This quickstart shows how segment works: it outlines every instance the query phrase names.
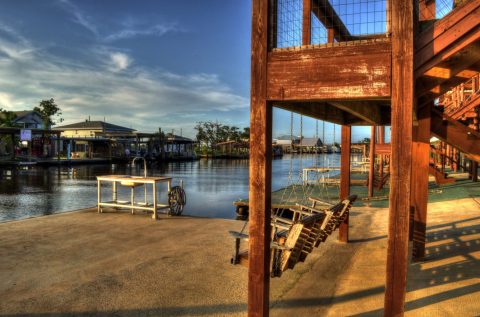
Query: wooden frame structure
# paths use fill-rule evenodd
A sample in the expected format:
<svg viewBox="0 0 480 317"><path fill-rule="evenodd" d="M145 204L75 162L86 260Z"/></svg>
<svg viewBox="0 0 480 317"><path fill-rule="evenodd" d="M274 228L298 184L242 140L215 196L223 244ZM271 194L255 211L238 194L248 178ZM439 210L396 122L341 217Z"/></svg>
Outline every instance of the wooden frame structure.
<svg viewBox="0 0 480 317"><path fill-rule="evenodd" d="M269 273L270 254L272 106L342 125L341 198L349 195L351 125L391 126L390 197L385 302L384 316L403 316L408 260L409 216L412 209L415 215L413 258L420 259L424 256L428 185L428 169L412 171L412 167L428 163L427 139L433 134L449 144L454 144L473 160L480 160L480 133L430 109L434 99L480 71L480 57L477 50L480 45L480 0L467 0L439 21L435 21L431 11L435 6L435 0L421 0L417 11L414 0L387 0L385 36L352 36L328 1L303 0L301 46L289 49L275 48L276 38L275 20L276 0L253 0L252 10L250 188L249 198L250 206L248 304L248 316L269 316ZM318 12L326 12L325 16L316 16L328 31L328 43L324 45L311 45L312 7ZM340 240L348 242L348 218L340 227Z"/></svg>

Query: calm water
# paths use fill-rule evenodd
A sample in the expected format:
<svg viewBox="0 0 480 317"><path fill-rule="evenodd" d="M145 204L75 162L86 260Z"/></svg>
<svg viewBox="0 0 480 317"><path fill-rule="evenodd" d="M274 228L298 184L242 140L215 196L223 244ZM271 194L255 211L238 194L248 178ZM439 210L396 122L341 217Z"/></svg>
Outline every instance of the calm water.
<svg viewBox="0 0 480 317"><path fill-rule="evenodd" d="M0 222L80 209L95 206L97 197L95 175L126 174L143 175L143 169L132 167L128 165L110 164L112 165L89 165L70 167L36 167L0 168ZM235 209L231 202L239 199L248 197L248 160L201 160L190 162L175 162L159 166L148 166L149 175L173 177L173 185L177 185L182 178L187 195L187 203L183 215L226 218L236 218ZM339 154L328 155L304 155L301 161L299 155L286 155L281 159L273 160L272 171L273 190L278 190L289 183L289 175L293 175L293 181L301 181L299 170L303 167L316 166L339 166ZM119 186L119 199L129 200L129 189ZM160 199L166 201L166 185L160 189ZM143 197L143 189L137 188L137 198L140 202ZM109 195L111 189L106 187L103 195ZM290 165L294 171L290 174Z"/></svg>

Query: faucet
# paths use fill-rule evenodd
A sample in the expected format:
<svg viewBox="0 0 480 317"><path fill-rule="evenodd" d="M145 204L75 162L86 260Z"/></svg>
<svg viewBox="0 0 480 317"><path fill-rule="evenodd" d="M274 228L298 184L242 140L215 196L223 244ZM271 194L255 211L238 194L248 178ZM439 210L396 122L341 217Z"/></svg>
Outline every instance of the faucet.
<svg viewBox="0 0 480 317"><path fill-rule="evenodd" d="M136 156L138 157L135 157L132 161L132 165L134 165L136 160L138 159L142 159L144 164L144 176L146 179L147 175L147 166L146 161L144 157Z"/></svg>

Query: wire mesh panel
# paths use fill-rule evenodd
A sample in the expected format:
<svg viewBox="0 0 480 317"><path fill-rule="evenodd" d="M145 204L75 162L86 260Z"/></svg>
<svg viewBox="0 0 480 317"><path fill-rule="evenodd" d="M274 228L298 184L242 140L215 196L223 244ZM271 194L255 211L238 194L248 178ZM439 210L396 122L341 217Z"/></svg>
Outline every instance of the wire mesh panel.
<svg viewBox="0 0 480 317"><path fill-rule="evenodd" d="M277 0L276 11L276 15L274 28L276 29L276 47L279 48L298 46L302 45L302 28L303 0Z"/></svg>
<svg viewBox="0 0 480 317"><path fill-rule="evenodd" d="M436 0L435 7L436 5L435 15L436 19L440 19L442 18L449 13L456 7L466 2L472 0Z"/></svg>
<svg viewBox="0 0 480 317"><path fill-rule="evenodd" d="M312 0L312 12L316 19L312 19L312 44L320 44L327 43L326 28L333 28L335 35L335 39L338 41L355 40L357 36L386 33L386 23L387 19L386 10L386 0ZM319 25L316 21L321 22ZM317 35L314 38L313 34Z"/></svg>

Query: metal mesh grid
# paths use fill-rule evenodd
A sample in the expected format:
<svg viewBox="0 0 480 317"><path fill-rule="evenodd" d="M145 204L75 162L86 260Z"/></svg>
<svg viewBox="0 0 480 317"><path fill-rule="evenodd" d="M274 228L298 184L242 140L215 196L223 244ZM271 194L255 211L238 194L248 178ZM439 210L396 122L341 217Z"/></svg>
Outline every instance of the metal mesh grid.
<svg viewBox="0 0 480 317"><path fill-rule="evenodd" d="M277 0L276 23L276 30L277 34L276 43L276 47L282 48L302 45L302 28L303 0Z"/></svg>
<svg viewBox="0 0 480 317"><path fill-rule="evenodd" d="M323 44L328 42L328 33L326 28L320 21L314 13L312 13L311 16L311 44Z"/></svg>
<svg viewBox="0 0 480 317"><path fill-rule="evenodd" d="M426 16L435 17L435 19L440 19L448 14L455 8L465 3L474 0L419 0L419 8L424 8L429 14L424 13Z"/></svg>

